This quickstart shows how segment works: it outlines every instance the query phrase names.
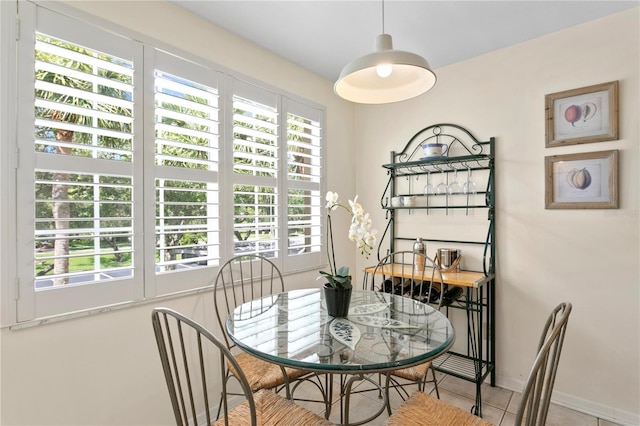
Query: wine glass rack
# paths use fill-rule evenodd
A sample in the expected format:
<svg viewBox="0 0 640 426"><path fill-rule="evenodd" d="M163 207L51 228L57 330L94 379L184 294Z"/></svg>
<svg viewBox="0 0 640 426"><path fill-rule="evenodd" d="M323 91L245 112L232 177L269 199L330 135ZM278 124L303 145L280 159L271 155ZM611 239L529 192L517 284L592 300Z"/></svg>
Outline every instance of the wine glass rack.
<svg viewBox="0 0 640 426"><path fill-rule="evenodd" d="M451 310L465 310L466 328L458 328L457 333L466 332L466 348L457 352L451 351L433 361L435 368L439 371L476 383L476 400L472 410L477 415L482 415L481 385L489 376L491 387L496 385L495 356L495 198L494 150L495 138L484 141L477 140L467 129L454 124L437 124L426 127L415 134L400 152L391 151L390 163L381 165L387 172L389 179L380 201L382 207L386 212L386 227L381 237L378 249L378 260L386 253L395 252L397 245L406 244L421 236L425 242L480 246L482 251L481 270L445 273L445 285L461 285L465 291L462 297L445 308L448 316ZM454 221L459 218L452 213L462 210L469 214L470 210L481 209L487 210L486 235L485 240L429 238L430 224L417 228L398 223L396 215L420 211L439 211ZM429 194L412 188L411 182L425 176L425 183L441 174L448 184L450 175L456 172L480 175L482 180L473 194ZM422 146L426 142L446 145L445 155L425 158ZM391 202L394 197L412 197L412 201L408 207ZM400 185L402 180L410 180L409 185Z"/></svg>

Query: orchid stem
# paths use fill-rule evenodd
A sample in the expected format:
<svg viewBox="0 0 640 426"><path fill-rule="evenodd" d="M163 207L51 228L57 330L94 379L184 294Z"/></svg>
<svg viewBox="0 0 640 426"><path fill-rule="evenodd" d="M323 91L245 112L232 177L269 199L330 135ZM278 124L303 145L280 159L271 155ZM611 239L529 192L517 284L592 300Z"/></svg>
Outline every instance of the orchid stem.
<svg viewBox="0 0 640 426"><path fill-rule="evenodd" d="M329 264L331 272L331 275L335 275L336 271L335 253L333 247L333 236L332 229L331 216L330 213L327 217L327 237L328 242L327 247L327 256L330 261Z"/></svg>

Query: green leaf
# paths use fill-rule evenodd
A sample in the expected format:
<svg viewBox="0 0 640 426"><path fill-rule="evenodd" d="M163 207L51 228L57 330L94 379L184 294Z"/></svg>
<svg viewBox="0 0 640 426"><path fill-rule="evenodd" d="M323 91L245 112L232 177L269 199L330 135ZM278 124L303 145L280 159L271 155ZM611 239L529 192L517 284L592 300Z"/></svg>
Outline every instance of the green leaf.
<svg viewBox="0 0 640 426"><path fill-rule="evenodd" d="M342 266L336 271L336 275L339 276L349 276L349 267L347 266Z"/></svg>
<svg viewBox="0 0 640 426"><path fill-rule="evenodd" d="M351 282L352 278L349 274L349 269L346 265L337 270L335 276L325 271L319 271L320 275L316 279L325 279L330 286L334 288L347 288L351 287Z"/></svg>

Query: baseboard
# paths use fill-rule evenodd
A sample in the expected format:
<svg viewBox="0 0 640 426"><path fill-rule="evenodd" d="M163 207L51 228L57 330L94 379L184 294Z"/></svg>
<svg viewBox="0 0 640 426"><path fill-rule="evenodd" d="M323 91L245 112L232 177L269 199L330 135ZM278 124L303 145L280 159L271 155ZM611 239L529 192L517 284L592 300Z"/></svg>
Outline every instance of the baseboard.
<svg viewBox="0 0 640 426"><path fill-rule="evenodd" d="M640 415L635 413L624 411L595 402L583 399L570 394L565 393L553 390L552 399L552 403L583 413L624 426L635 426L640 425ZM503 377L497 377L496 380L499 387L517 392L521 392L525 382Z"/></svg>

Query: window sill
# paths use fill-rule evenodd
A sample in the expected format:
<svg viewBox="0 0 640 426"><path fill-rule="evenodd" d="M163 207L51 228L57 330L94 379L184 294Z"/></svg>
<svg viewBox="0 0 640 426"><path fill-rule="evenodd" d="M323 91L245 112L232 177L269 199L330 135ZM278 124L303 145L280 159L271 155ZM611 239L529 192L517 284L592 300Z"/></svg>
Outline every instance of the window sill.
<svg viewBox="0 0 640 426"><path fill-rule="evenodd" d="M151 298L147 299L122 303L90 309L82 311L74 312L53 316L34 319L14 324L4 325L0 328L7 328L11 330L18 330L60 322L92 315L124 309L176 298L194 295L211 291L213 290L213 285L198 288Z"/></svg>

